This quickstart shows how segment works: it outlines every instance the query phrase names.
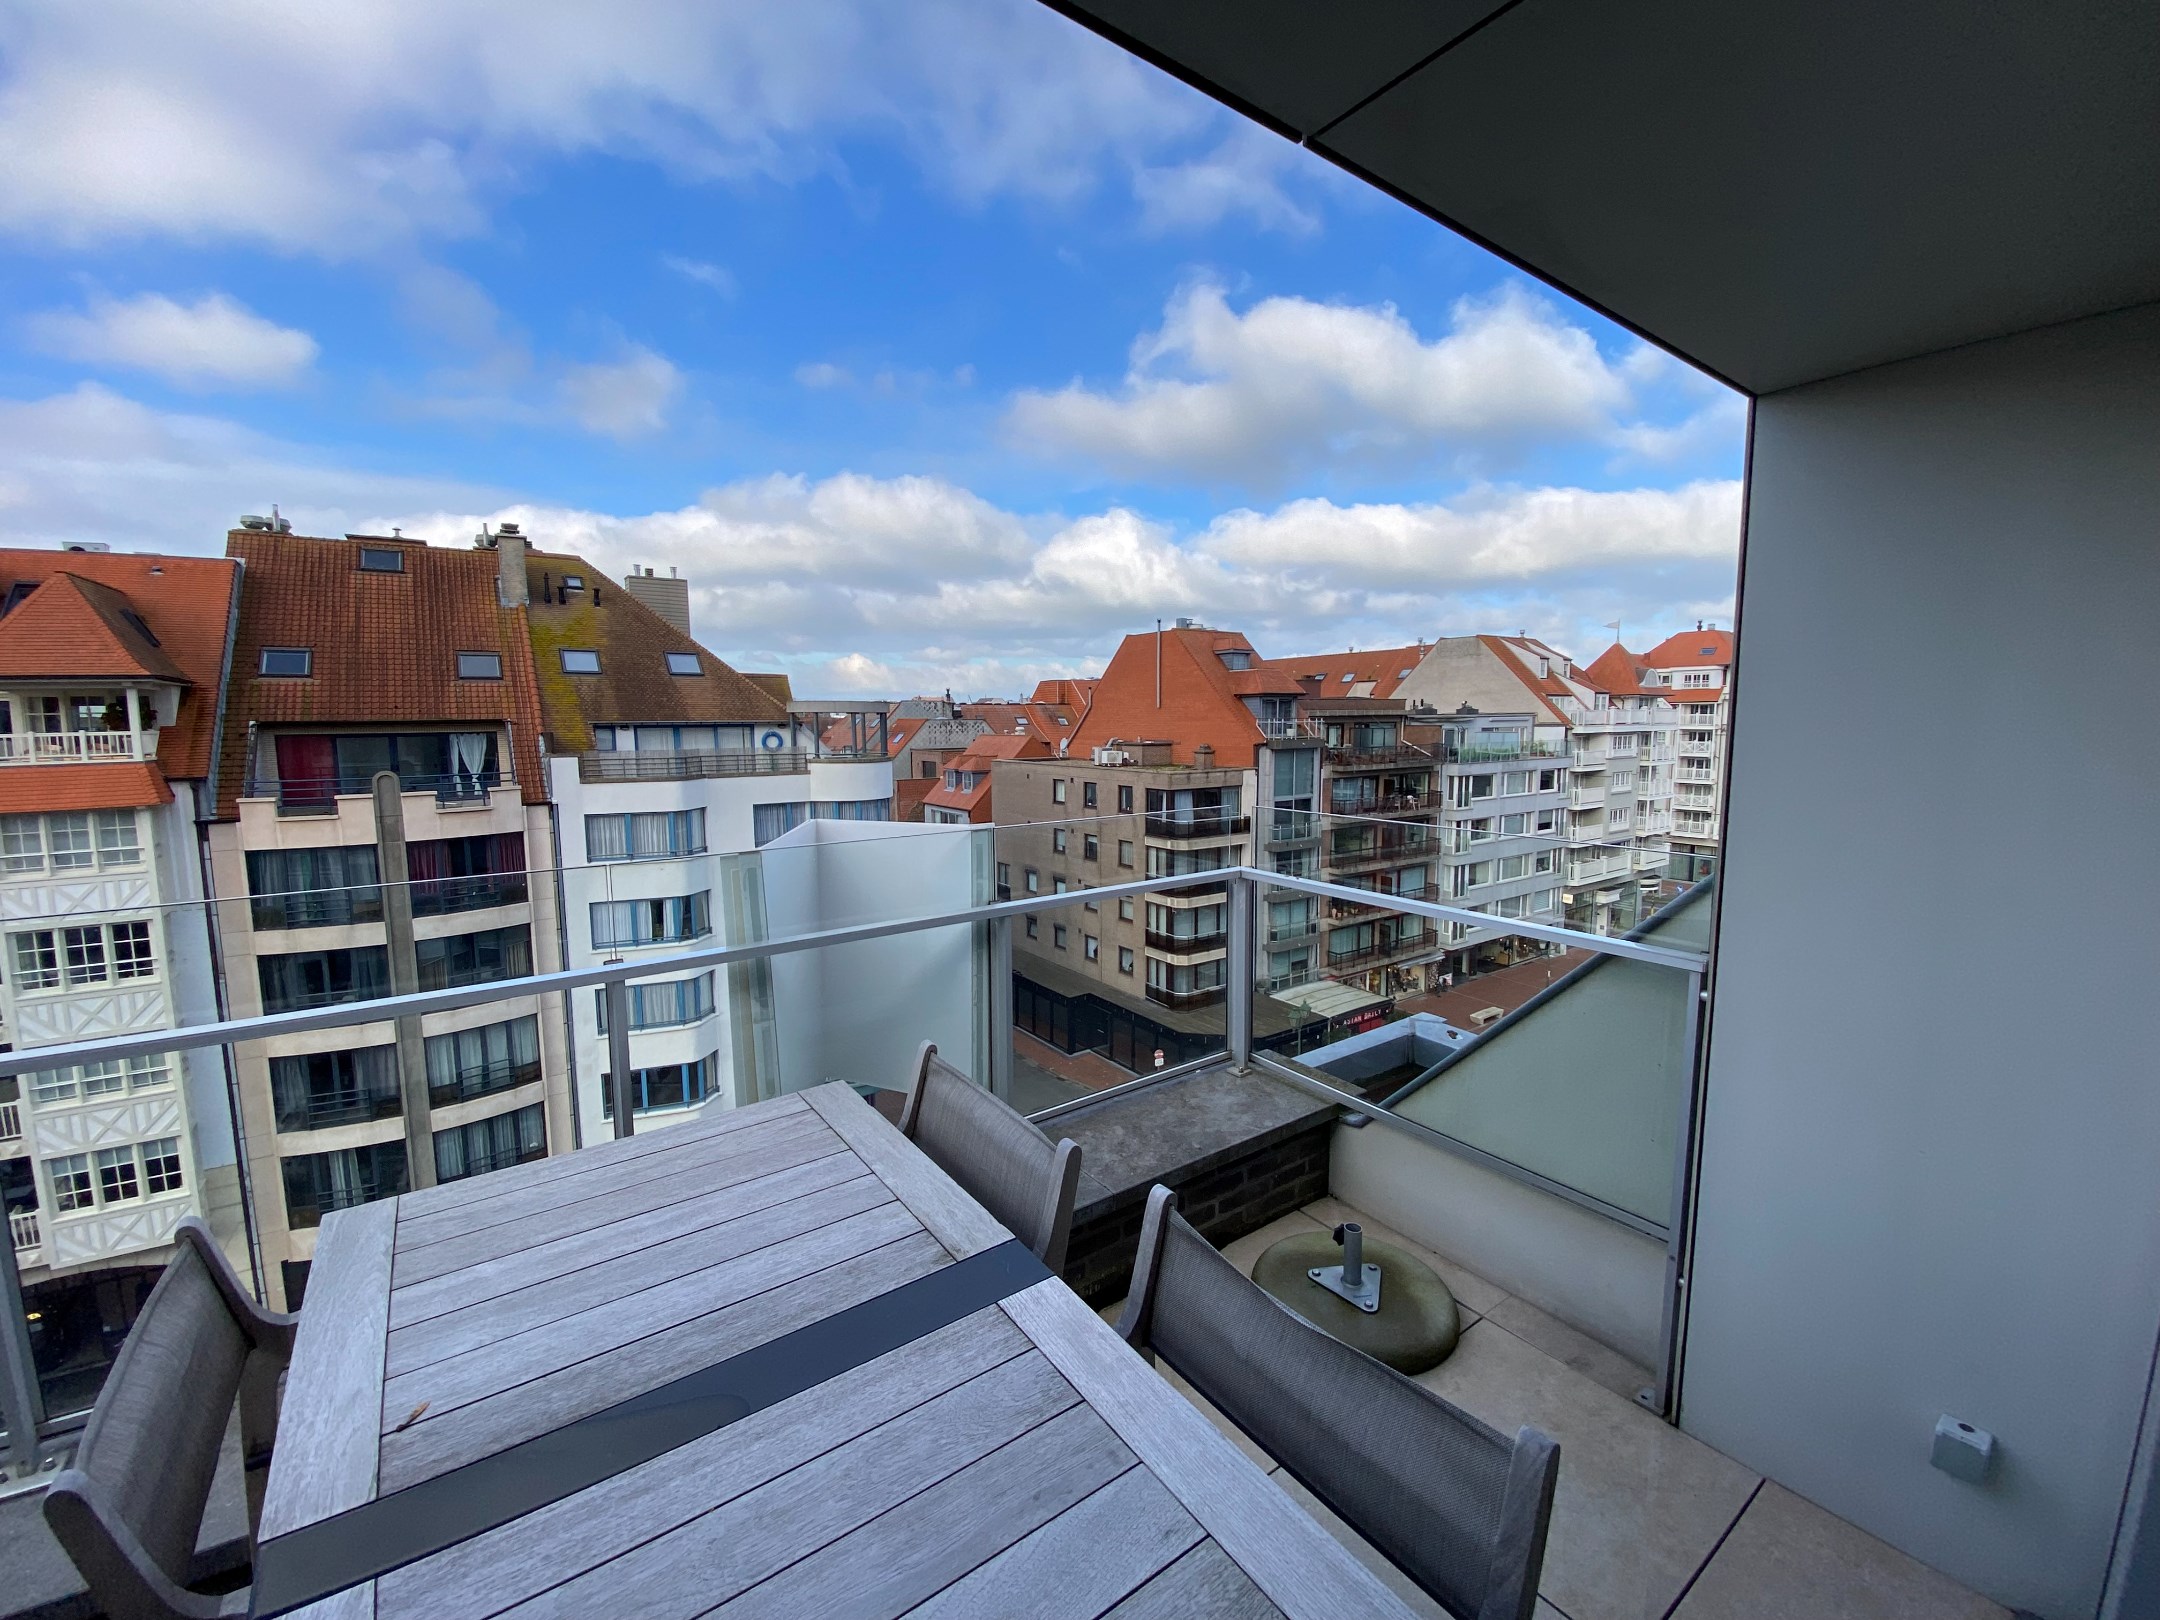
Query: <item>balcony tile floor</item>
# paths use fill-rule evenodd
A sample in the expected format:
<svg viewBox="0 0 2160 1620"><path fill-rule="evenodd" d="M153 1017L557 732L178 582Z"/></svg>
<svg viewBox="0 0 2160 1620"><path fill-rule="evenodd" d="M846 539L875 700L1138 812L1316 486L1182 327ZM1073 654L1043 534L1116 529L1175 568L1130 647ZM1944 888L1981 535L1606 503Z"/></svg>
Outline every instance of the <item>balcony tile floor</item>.
<svg viewBox="0 0 2160 1620"><path fill-rule="evenodd" d="M1542 1620L2007 1620L2008 1612L1650 1415L1631 1398L1650 1378L1646 1370L1466 1269L1330 1197L1227 1245L1223 1252L1244 1272L1278 1238L1356 1218L1372 1236L1407 1247L1431 1262L1456 1294L1464 1332L1455 1354L1419 1380L1504 1431L1533 1421L1561 1442L1562 1466L1537 1615ZM1171 1382L1421 1615L1445 1614L1175 1374L1164 1370ZM1121 1306L1101 1313L1114 1324Z"/></svg>

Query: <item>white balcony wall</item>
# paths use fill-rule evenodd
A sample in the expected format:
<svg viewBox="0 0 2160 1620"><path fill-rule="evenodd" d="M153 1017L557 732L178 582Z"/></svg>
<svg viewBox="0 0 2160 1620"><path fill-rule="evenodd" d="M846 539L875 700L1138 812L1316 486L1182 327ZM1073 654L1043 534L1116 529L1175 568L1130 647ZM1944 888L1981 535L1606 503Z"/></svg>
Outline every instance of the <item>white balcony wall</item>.
<svg viewBox="0 0 2160 1620"><path fill-rule="evenodd" d="M2160 1103L2151 905L2160 877L2148 808L2160 792L2160 751L2124 746L2115 695L2149 685L2160 560L2160 307L2148 306L1797 388L1756 403L1722 911L1682 1418L1707 1441L2001 1601L2051 1617L2094 1614L2131 1466L2160 1322ZM2003 862L2004 736L2047 735L2078 765L2081 862ZM1995 1433L2001 1453L1988 1483L1970 1485L1930 1467L1930 1433L1945 1412ZM2024 1022L2005 1025L2005 989L2052 947L2075 953ZM1826 941L1847 961L1825 989ZM1821 792L1823 761L1836 761L1839 792Z"/></svg>
<svg viewBox="0 0 2160 1620"><path fill-rule="evenodd" d="M946 1059L986 1083L988 1076L988 969L982 924L972 924L775 957L770 963L782 1089L797 1090L833 1079L895 1087L918 1042L933 1039ZM991 900L989 830L910 824L820 821L796 828L766 848L762 864L769 938L954 911Z"/></svg>

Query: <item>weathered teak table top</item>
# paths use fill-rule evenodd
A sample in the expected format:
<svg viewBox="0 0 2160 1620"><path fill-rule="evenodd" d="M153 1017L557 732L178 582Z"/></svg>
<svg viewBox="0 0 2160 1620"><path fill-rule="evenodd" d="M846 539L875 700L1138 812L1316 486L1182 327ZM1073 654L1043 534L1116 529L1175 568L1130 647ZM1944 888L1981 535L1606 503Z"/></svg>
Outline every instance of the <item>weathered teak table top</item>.
<svg viewBox="0 0 2160 1620"><path fill-rule="evenodd" d="M257 1609L323 1620L460 1620L478 1616L1241 1617L1402 1620L1404 1607L947 1177L846 1086L832 1084L735 1112L335 1214L324 1223L286 1393L261 1530Z"/></svg>

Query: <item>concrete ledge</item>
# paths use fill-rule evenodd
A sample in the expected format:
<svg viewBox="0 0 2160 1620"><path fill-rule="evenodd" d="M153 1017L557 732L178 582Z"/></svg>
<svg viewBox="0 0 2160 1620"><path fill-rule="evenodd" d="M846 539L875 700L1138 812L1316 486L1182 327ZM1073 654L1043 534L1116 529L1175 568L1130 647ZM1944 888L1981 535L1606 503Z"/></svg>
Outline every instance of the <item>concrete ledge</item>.
<svg viewBox="0 0 2160 1620"><path fill-rule="evenodd" d="M1083 1298L1098 1306L1120 1298L1128 1284L1148 1190L1158 1182L1177 1189L1185 1218L1220 1246L1326 1194L1335 1106L1259 1073L1234 1074L1225 1066L1063 1115L1048 1128L1053 1138L1070 1137L1083 1148L1083 1174L1064 1278Z"/></svg>

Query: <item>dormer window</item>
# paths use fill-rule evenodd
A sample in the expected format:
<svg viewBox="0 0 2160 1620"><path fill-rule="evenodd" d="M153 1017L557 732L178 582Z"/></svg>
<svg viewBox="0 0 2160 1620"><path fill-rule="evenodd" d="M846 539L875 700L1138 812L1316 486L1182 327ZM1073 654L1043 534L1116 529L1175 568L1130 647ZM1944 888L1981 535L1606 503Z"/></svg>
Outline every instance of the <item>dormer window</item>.
<svg viewBox="0 0 2160 1620"><path fill-rule="evenodd" d="M1219 650L1217 655L1226 669L1233 671L1244 671L1250 669L1252 661L1252 653L1246 649L1229 648Z"/></svg>
<svg viewBox="0 0 2160 1620"><path fill-rule="evenodd" d="M284 678L309 678L312 672L312 649L300 648L265 647L260 651L258 669L261 676Z"/></svg>
<svg viewBox="0 0 2160 1620"><path fill-rule="evenodd" d="M699 676L703 674L702 664L696 654L684 652L668 652L665 656L668 673L677 676Z"/></svg>
<svg viewBox="0 0 2160 1620"><path fill-rule="evenodd" d="M358 569L363 572L404 573L404 556L402 550L395 548L362 546L358 554Z"/></svg>

